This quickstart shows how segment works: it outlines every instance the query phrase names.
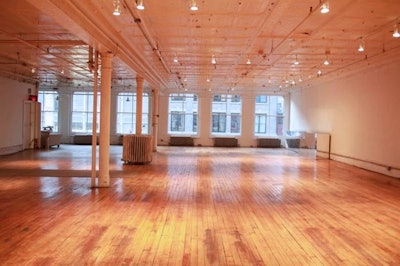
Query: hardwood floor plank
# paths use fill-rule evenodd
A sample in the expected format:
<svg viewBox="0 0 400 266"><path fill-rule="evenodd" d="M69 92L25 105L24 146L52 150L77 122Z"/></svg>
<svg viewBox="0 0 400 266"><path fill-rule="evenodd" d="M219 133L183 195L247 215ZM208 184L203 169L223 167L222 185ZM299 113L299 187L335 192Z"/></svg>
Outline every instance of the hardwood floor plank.
<svg viewBox="0 0 400 266"><path fill-rule="evenodd" d="M63 145L59 150L31 150L0 157L0 265L266 265L400 265L399 245L400 241L400 180L371 172L333 161L317 159L311 151L300 150L295 152L283 149L182 147L159 147L150 165L123 165L121 160L122 146L111 146L111 188L90 189L90 146Z"/></svg>

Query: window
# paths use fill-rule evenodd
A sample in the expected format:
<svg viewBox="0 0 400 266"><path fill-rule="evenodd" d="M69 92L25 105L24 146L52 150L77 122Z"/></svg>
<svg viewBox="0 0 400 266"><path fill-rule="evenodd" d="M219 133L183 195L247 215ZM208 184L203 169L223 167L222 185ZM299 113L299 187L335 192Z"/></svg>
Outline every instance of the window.
<svg viewBox="0 0 400 266"><path fill-rule="evenodd" d="M184 112L180 112L172 111L171 114L171 120L170 118L171 123L170 127L170 131L181 132L183 132L185 128L185 116Z"/></svg>
<svg viewBox="0 0 400 266"><path fill-rule="evenodd" d="M257 96L256 97L256 103L267 103L268 97L269 96L263 95L259 95Z"/></svg>
<svg viewBox="0 0 400 266"><path fill-rule="evenodd" d="M124 92L118 94L117 99L117 114L116 129L116 133L121 134L136 134L136 93L130 92ZM143 93L142 108L142 134L149 134L149 98L147 93Z"/></svg>
<svg viewBox="0 0 400 266"><path fill-rule="evenodd" d="M197 112L193 112L193 132L197 132L197 121L198 117ZM197 102L197 98L196 96L196 100Z"/></svg>
<svg viewBox="0 0 400 266"><path fill-rule="evenodd" d="M172 94L171 97L171 101L185 101L185 95L183 94Z"/></svg>
<svg viewBox="0 0 400 266"><path fill-rule="evenodd" d="M226 130L226 113L213 113L212 116L212 132L220 132L224 133Z"/></svg>
<svg viewBox="0 0 400 266"><path fill-rule="evenodd" d="M231 114L231 133L240 133L240 114Z"/></svg>
<svg viewBox="0 0 400 266"><path fill-rule="evenodd" d="M283 126L284 116L283 112L284 108L284 100L282 96L278 96L258 95L255 100L255 123L254 134L258 136L279 136L283 135Z"/></svg>
<svg viewBox="0 0 400 266"><path fill-rule="evenodd" d="M258 134L265 134L266 132L266 125L267 115L265 114L256 114L255 117L255 133Z"/></svg>
<svg viewBox="0 0 400 266"><path fill-rule="evenodd" d="M198 128L198 102L197 95L193 94L169 94L169 107L168 114L169 112L168 121L169 125L168 132L169 134L173 134L190 135L197 134Z"/></svg>
<svg viewBox="0 0 400 266"><path fill-rule="evenodd" d="M93 92L74 92L72 102L72 118L71 131L74 133L83 133L92 134L93 109ZM100 95L98 95L97 103L97 132L99 131L100 111Z"/></svg>
<svg viewBox="0 0 400 266"><path fill-rule="evenodd" d="M59 132L58 114L59 112L59 103L58 98L59 100L58 92L56 91L39 91L38 96L38 100L41 104L41 126L42 128L47 127L51 127L53 132Z"/></svg>
<svg viewBox="0 0 400 266"><path fill-rule="evenodd" d="M242 106L241 99L240 95L223 95L219 94L217 95L213 95L212 110L212 135L231 135L235 136L240 134L241 130L241 112Z"/></svg>

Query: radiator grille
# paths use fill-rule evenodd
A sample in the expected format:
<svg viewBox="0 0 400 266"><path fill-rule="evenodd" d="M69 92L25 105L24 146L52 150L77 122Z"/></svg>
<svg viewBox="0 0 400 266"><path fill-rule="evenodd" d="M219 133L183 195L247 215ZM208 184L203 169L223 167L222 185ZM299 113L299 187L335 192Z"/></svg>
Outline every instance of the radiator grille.
<svg viewBox="0 0 400 266"><path fill-rule="evenodd" d="M152 162L152 136L146 135L124 135L123 140L123 151L122 162L129 164L144 164Z"/></svg>

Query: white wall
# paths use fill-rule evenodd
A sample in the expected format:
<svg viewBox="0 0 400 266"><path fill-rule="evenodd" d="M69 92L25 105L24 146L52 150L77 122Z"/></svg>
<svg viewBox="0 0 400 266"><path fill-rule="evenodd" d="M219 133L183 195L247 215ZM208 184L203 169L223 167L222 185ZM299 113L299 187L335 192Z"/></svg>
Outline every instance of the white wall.
<svg viewBox="0 0 400 266"><path fill-rule="evenodd" d="M393 176L400 177L400 87L400 60L394 60L391 64L374 67L375 63L371 62L370 67L350 76L337 76L334 81L322 82L317 86L304 89L291 94L291 110L290 129L317 132L329 132L331 136L331 158L371 170Z"/></svg>
<svg viewBox="0 0 400 266"><path fill-rule="evenodd" d="M8 154L22 150L23 144L23 115L24 101L28 99L28 89L31 89L32 93L34 92L35 86L31 84L28 84L0 77L0 82L1 86L0 90L1 94L0 101L0 121L1 125L0 134L0 154Z"/></svg>

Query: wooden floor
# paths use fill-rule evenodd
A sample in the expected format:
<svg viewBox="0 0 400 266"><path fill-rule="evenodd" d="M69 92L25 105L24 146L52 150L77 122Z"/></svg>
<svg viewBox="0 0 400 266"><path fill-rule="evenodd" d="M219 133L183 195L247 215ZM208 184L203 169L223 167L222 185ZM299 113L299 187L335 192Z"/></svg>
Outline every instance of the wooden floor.
<svg viewBox="0 0 400 266"><path fill-rule="evenodd" d="M62 145L59 149L28 151L0 157L0 265L7 265L381 265L400 265L400 180L324 159L317 159L310 153L280 149L159 147L150 165L123 165L121 161L122 146L111 147L111 187L91 190L90 185L91 146Z"/></svg>

